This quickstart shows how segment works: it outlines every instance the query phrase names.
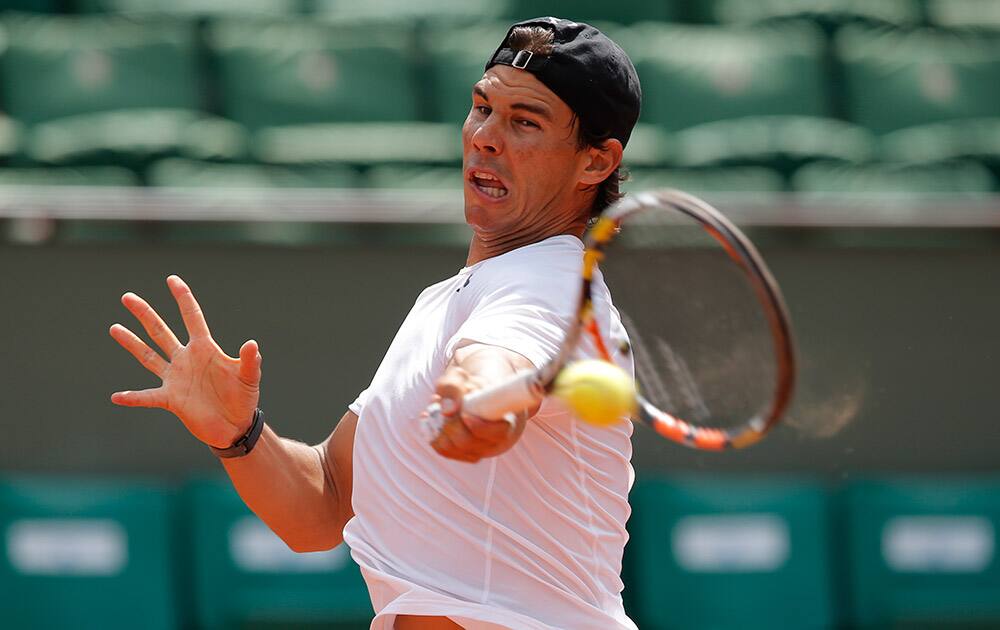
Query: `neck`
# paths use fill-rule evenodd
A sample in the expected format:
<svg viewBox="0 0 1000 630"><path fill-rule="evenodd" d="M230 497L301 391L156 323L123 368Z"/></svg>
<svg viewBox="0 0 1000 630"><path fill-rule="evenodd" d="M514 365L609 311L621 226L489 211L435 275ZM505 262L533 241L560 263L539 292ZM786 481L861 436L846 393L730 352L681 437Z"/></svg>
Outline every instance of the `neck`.
<svg viewBox="0 0 1000 630"><path fill-rule="evenodd" d="M471 241L466 266L470 266L482 261L549 238L560 235L571 235L581 239L586 229L586 221L582 219L564 227L556 229L541 231L536 230L510 233L499 235L487 235L475 230Z"/></svg>

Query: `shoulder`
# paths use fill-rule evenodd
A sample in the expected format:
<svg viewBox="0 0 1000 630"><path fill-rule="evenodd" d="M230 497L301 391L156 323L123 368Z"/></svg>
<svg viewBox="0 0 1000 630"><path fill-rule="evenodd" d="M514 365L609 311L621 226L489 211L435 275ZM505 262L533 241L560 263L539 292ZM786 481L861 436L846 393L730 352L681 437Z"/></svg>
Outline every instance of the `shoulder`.
<svg viewBox="0 0 1000 630"><path fill-rule="evenodd" d="M558 235L518 248L492 259L497 264L517 265L522 264L536 264L540 261L555 265L564 265L568 263L579 263L584 250L583 242L574 236L566 235Z"/></svg>
<svg viewBox="0 0 1000 630"><path fill-rule="evenodd" d="M441 280L425 287L417 296L414 303L414 307L429 302L433 302L453 292L453 288L463 275L463 270L447 278Z"/></svg>
<svg viewBox="0 0 1000 630"><path fill-rule="evenodd" d="M581 240L571 236L561 235L519 248L482 262L476 270L476 274L481 276L483 282L500 284L504 286L543 286L561 283L578 277L582 263L583 247Z"/></svg>

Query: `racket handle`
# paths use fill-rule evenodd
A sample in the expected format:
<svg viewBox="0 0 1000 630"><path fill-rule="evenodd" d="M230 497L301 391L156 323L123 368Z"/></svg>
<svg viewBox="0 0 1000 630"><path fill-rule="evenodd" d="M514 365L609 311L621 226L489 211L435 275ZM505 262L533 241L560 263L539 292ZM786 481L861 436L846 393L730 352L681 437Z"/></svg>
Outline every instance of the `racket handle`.
<svg viewBox="0 0 1000 630"><path fill-rule="evenodd" d="M544 387L537 381L537 370L522 370L505 382L473 392L464 398L462 403L464 412L487 419L502 419L510 421L510 415L534 406L545 396ZM422 420L425 433L429 441L433 441L439 433L444 423L444 417L439 403L433 403L428 407Z"/></svg>
<svg viewBox="0 0 1000 630"><path fill-rule="evenodd" d="M536 381L537 372L533 370L522 370L514 375L511 379L495 386L488 387L471 393L463 399L463 410L469 414L488 419L499 419L512 412L516 413L533 406L543 398L545 392Z"/></svg>

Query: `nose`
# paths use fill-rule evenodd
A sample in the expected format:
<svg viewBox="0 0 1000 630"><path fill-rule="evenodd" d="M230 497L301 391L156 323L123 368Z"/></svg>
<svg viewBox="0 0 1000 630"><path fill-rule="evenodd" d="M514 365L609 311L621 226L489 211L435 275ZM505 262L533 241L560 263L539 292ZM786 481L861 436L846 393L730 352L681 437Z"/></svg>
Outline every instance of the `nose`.
<svg viewBox="0 0 1000 630"><path fill-rule="evenodd" d="M474 148L478 151L495 155L500 154L503 148L503 142L497 126L497 116L491 115L484 120L480 121L476 127L472 130L472 135L471 140Z"/></svg>

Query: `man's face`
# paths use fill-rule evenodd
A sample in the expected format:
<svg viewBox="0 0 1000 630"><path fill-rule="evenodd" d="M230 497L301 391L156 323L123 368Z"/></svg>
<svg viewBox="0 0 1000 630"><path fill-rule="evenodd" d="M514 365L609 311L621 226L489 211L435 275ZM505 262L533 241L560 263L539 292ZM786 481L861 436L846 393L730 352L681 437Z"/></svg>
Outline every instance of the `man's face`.
<svg viewBox="0 0 1000 630"><path fill-rule="evenodd" d="M463 127L465 218L481 238L500 239L551 230L556 224L573 222L588 198L580 179L589 160L588 153L577 148L577 120L569 107L530 72L499 64L489 69L473 89L473 105Z"/></svg>

